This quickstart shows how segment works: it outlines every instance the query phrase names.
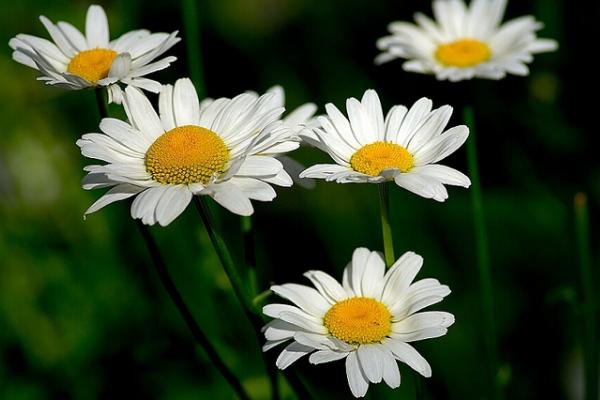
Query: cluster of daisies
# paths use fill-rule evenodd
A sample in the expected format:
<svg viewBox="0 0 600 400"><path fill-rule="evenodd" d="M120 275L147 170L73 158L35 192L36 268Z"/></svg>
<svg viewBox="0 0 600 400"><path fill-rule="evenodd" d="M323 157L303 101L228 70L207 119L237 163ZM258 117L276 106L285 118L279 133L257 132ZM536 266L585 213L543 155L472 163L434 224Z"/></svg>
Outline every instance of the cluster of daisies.
<svg viewBox="0 0 600 400"><path fill-rule="evenodd" d="M103 118L98 132L85 134L77 142L83 156L99 161L85 167L83 189L110 188L85 213L93 213L114 202L131 198L131 216L145 224L167 226L185 210L193 196L207 195L230 212L244 216L253 214L252 201L271 201L277 196L273 186L287 187L312 177L340 183L380 183L391 182L424 198L445 201L449 195L445 185L470 186L469 178L457 170L438 163L463 145L469 132L464 124L446 129L453 110L448 104L435 109L431 100L423 97L411 106L394 105L385 116L377 92L367 89L361 99L347 99L345 112L329 102L325 107L326 114L316 117L317 106L309 103L285 115L283 90L276 86L262 95L248 91L232 98L199 99L192 82L185 77L165 86L145 76L168 67L176 57L163 55L180 40L176 32L168 34L135 29L111 41L106 14L100 6L93 5L88 8L84 33L67 22L54 23L45 17L39 17L53 41L21 33L9 41L15 61L40 71L39 81L69 89L106 88L109 102L122 104L128 119ZM315 288L291 283L272 287L273 292L294 304L268 304L262 311L273 320L264 327L265 351L283 343L288 343L277 359L277 367L284 369L306 354L313 365L345 359L348 382L353 396L364 397L370 383L386 382L392 388L400 386L399 360L427 378L432 368L409 342L443 336L454 321L453 314L420 310L441 301L451 290L433 278L413 282L424 260L413 252L404 253L388 270L380 253L358 247L344 272L342 282L319 270L305 273ZM420 13L415 15L416 24L398 21L389 25L390 35L379 40L377 64L403 57L405 71L433 74L439 79L455 81L474 78L500 79L508 73L526 76L533 54L556 49L556 42L535 37L542 25L529 15L501 24L507 0L472 0L468 7L463 0L433 0L435 21ZM297 162L285 155L304 143L330 155L332 163L299 168ZM158 94L158 108L154 107L144 91Z"/></svg>

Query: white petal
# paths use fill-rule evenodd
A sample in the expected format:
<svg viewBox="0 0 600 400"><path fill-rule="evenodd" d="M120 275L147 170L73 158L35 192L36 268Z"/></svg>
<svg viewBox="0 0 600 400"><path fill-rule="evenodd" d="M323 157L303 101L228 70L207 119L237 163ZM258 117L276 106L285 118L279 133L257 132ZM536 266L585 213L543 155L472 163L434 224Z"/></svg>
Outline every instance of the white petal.
<svg viewBox="0 0 600 400"><path fill-rule="evenodd" d="M86 37L89 48L104 48L108 47L109 41L109 30L107 17L102 7L95 5L91 5L88 9L86 19Z"/></svg>
<svg viewBox="0 0 600 400"><path fill-rule="evenodd" d="M139 90L133 87L129 86L125 89L125 97L123 105L130 121L139 131L153 141L165 132L164 131L160 120L146 96Z"/></svg>
<svg viewBox="0 0 600 400"><path fill-rule="evenodd" d="M340 172L349 171L353 171L347 167L335 164L318 164L308 168L300 173L300 178L309 178L326 179L332 175Z"/></svg>
<svg viewBox="0 0 600 400"><path fill-rule="evenodd" d="M198 125L200 118L200 110L198 97L194 86L190 79L186 78L176 80L173 93L173 106L176 124L177 126L190 125Z"/></svg>
<svg viewBox="0 0 600 400"><path fill-rule="evenodd" d="M420 331L420 330L435 327L442 327L446 328L452 325L455 321L454 316L451 314L446 312L428 311L414 314L403 320L392 324L392 331L395 333L410 333Z"/></svg>
<svg viewBox="0 0 600 400"><path fill-rule="evenodd" d="M320 334L324 335L328 333L328 330L319 322L315 322L314 318L308 318L297 312L284 311L279 314L280 319L296 326L300 328L299 330L307 331L307 332Z"/></svg>
<svg viewBox="0 0 600 400"><path fill-rule="evenodd" d="M373 345L362 345L358 347L357 354L363 371L370 382L375 383L381 382L383 375L383 365L379 349L377 344Z"/></svg>
<svg viewBox="0 0 600 400"><path fill-rule="evenodd" d="M131 56L127 53L120 53L113 61L109 73L108 77L116 77L120 79L125 77L129 73L131 66Z"/></svg>
<svg viewBox="0 0 600 400"><path fill-rule="evenodd" d="M131 216L135 219L141 219L144 224L149 225L153 225L156 221L155 213L158 202L166 189L166 186L161 186L157 187L151 188L140 193L134 200L131 207Z"/></svg>
<svg viewBox="0 0 600 400"><path fill-rule="evenodd" d="M237 176L266 176L279 174L278 173L284 168L280 161L272 157L264 156L250 156L245 159L240 168L236 173Z"/></svg>
<svg viewBox="0 0 600 400"><path fill-rule="evenodd" d="M420 196L442 202L446 200L448 196L447 192L443 185L437 180L433 178L415 173L406 173L396 176L394 180L397 185Z"/></svg>
<svg viewBox="0 0 600 400"><path fill-rule="evenodd" d="M423 258L413 252L406 252L397 260L386 274L384 288L382 296L382 302L391 307L404 293L407 290L422 266L423 262Z"/></svg>
<svg viewBox="0 0 600 400"><path fill-rule="evenodd" d="M304 274L313 284L325 299L326 299L332 304L342 300L348 298L348 294L340 284L335 279L325 272L315 270L313 271L309 271Z"/></svg>
<svg viewBox="0 0 600 400"><path fill-rule="evenodd" d="M405 106L400 105L396 105L391 108L386 117L385 124L385 140L393 143L397 142L397 136L399 132L403 122L405 116L408 110Z"/></svg>
<svg viewBox="0 0 600 400"><path fill-rule="evenodd" d="M361 286L363 296L373 298L380 299L382 295L382 291L384 283L385 263L381 254L374 251L370 253L370 254L367 260L367 265L363 275Z"/></svg>
<svg viewBox="0 0 600 400"><path fill-rule="evenodd" d="M271 289L280 296L290 301L305 311L312 315L320 318L324 316L331 306L318 291L310 287L292 283L288 284L272 286Z"/></svg>
<svg viewBox="0 0 600 400"><path fill-rule="evenodd" d="M233 184L229 182L225 182L213 185L213 192L212 196L216 202L233 213L242 216L248 216L252 214L254 210L250 201L243 191Z"/></svg>
<svg viewBox="0 0 600 400"><path fill-rule="evenodd" d="M178 216L183 212L191 200L192 194L188 188L184 185L170 185L165 191L165 192L158 202L156 210L156 219L161 226L166 226L169 224Z"/></svg>
<svg viewBox="0 0 600 400"><path fill-rule="evenodd" d="M432 101L427 98L422 98L415 102L414 104L407 113L397 134L396 143L397 143L406 148L412 137L417 130L423 123L426 116L430 113L432 106Z"/></svg>
<svg viewBox="0 0 600 400"><path fill-rule="evenodd" d="M173 104L173 85L163 85L159 95L159 111L160 119L162 123L164 131L168 131L174 129L177 125L175 119Z"/></svg>
<svg viewBox="0 0 600 400"><path fill-rule="evenodd" d="M265 201L272 201L277 195L275 191L269 184L257 179L251 178L246 178L233 177L229 181L240 189L248 198L252 200Z"/></svg>
<svg viewBox="0 0 600 400"><path fill-rule="evenodd" d="M413 172L434 178L444 184L459 186L468 188L471 183L470 179L462 173L452 168L443 165L435 164L431 164L413 168Z"/></svg>
<svg viewBox="0 0 600 400"><path fill-rule="evenodd" d="M319 364L331 362L339 360L344 358L348 356L349 352L340 352L328 350L320 350L311 354L308 361L312 364Z"/></svg>
<svg viewBox="0 0 600 400"><path fill-rule="evenodd" d="M416 152L424 145L434 138L441 134L446 126L452 114L453 109L449 105L445 105L436 110L432 111L425 121L417 130L411 139L407 149L412 153Z"/></svg>
<svg viewBox="0 0 600 400"><path fill-rule="evenodd" d="M373 121L361 103L356 98L349 98L346 103L347 107L347 111L351 126L355 136L356 136L361 146L375 142L378 140L379 135L377 131L376 121Z"/></svg>
<svg viewBox="0 0 600 400"><path fill-rule="evenodd" d="M83 34L76 28L72 24L65 22L60 21L57 24L59 28L67 39L76 50L79 51L85 50L87 47L87 42Z"/></svg>
<svg viewBox="0 0 600 400"><path fill-rule="evenodd" d="M411 368L425 377L430 377L432 373L430 365L412 346L406 343L392 339L388 339L383 343L393 354L396 358L411 367Z"/></svg>
<svg viewBox="0 0 600 400"><path fill-rule="evenodd" d="M367 90L364 94L361 102L363 107L372 123L375 129L374 133L379 141L381 141L385 138L384 121L383 113L381 103L376 91L374 90Z"/></svg>
<svg viewBox="0 0 600 400"><path fill-rule="evenodd" d="M383 366L383 379L387 385L394 389L400 386L401 379L400 374L399 368L395 359L390 351L385 347L381 352L381 359Z"/></svg>
<svg viewBox="0 0 600 400"><path fill-rule="evenodd" d="M278 368L283 370L299 359L303 356L309 353L315 349L305 346L295 342L293 342L286 347L280 354L276 361L276 364Z"/></svg>
<svg viewBox="0 0 600 400"><path fill-rule="evenodd" d="M436 163L454 152L465 142L469 134L469 128L463 125L460 125L452 128L447 131L422 147L419 151L414 154L414 161L416 166L419 166L427 164Z"/></svg>
<svg viewBox="0 0 600 400"><path fill-rule="evenodd" d="M353 395L358 398L360 397L364 397L368 389L368 380L361 368L356 352L350 352L346 359L346 373L349 386Z"/></svg>
<svg viewBox="0 0 600 400"><path fill-rule="evenodd" d="M357 296L362 296L362 284L363 276L366 270L368 258L371 253L368 249L364 248L357 248L353 253L351 265L347 267L348 273L348 277L351 288Z"/></svg>
<svg viewBox="0 0 600 400"><path fill-rule="evenodd" d="M135 195L145 189L142 187L126 184L121 184L114 187L107 192L100 198L95 202L86 210L85 215L93 213L99 210L107 205L112 203L116 201L123 200Z"/></svg>

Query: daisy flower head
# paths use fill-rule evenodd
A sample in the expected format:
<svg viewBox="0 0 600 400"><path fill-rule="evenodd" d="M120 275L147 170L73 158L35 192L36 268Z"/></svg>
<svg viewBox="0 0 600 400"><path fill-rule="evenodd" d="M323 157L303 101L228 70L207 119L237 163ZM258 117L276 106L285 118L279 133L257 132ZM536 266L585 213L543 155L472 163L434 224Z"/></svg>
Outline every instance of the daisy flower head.
<svg viewBox="0 0 600 400"><path fill-rule="evenodd" d="M399 258L386 273L382 254L359 248L354 251L352 260L344 270L342 284L323 271L310 271L304 274L316 288L292 283L272 287L273 292L295 304L269 304L262 309L265 315L275 318L262 329L267 340L262 350L266 351L280 344L291 341L280 354L276 362L279 369L285 369L302 357L310 353L309 363L318 364L345 359L346 375L352 394L356 397L362 397L366 394L369 383L383 382L396 389L400 384L400 374L397 361L403 362L425 377L430 377L432 373L430 365L409 342L445 336L448 327L454 323L454 316L448 312L420 311L425 308L439 302L450 293L450 289L435 279L423 279L412 283L423 263L422 257L410 251Z"/></svg>
<svg viewBox="0 0 600 400"><path fill-rule="evenodd" d="M430 74L434 74L438 80L458 81L475 78L498 79L504 78L507 73L522 76L528 75L529 70L526 64L532 62L534 54L557 50L558 44L554 40L537 38L536 32L544 26L532 16L524 16L502 23L507 0L472 0L468 7L463 0L433 0L434 21L420 12L415 14L416 24L405 22L392 22L388 28L391 34L378 40L377 47L383 52L375 60L378 65L397 58L407 59L402 66L405 71Z"/></svg>
<svg viewBox="0 0 600 400"><path fill-rule="evenodd" d="M119 82L156 93L162 88L159 82L145 78L147 74L167 68L177 57L171 56L154 61L181 40L176 33L151 33L146 30L137 30L126 33L113 41L109 41L109 28L106 14L101 6L91 5L87 12L84 34L72 25L61 21L55 24L43 15L40 19L53 41L26 34L19 34L8 42L13 51L13 60L40 71L41 75L38 79L47 83L73 90L95 87L108 87L109 102L121 103L123 92L118 85Z"/></svg>
<svg viewBox="0 0 600 400"><path fill-rule="evenodd" d="M290 136L289 131L278 119L285 109L271 106L272 93L258 97L248 94L242 94L232 99L220 97L201 110L195 88L188 78L177 80L174 86L164 85L159 95L159 114L141 91L130 86L125 89L123 104L128 117L128 122L112 118L104 118L100 124L101 133L86 133L77 143L84 156L104 161L105 165L91 165L84 168L89 174L83 178L83 188L88 189L107 187L112 188L87 210L86 214L92 213L113 202L135 196L131 209L131 216L149 225L157 223L164 227L174 220L188 205L193 195L209 195L218 203L235 214L252 215L253 207L250 200L271 201L277 196L271 185L292 186L292 181L280 162L272 156L292 148L282 139Z"/></svg>
<svg viewBox="0 0 600 400"><path fill-rule="evenodd" d="M448 194L444 184L470 187L470 179L455 169L436 163L456 151L466 140L469 132L467 127L463 125L444 130L452 114L452 107L446 105L432 111L431 99L421 98L410 109L401 105L393 106L385 118L378 95L374 90L367 90L360 101L354 98L347 99L347 118L331 103L326 105L327 116L318 118L321 127L314 130L318 138L317 146L329 154L336 164L320 164L310 167L301 173L300 177L323 179L340 183L380 183L393 180L397 185L423 197L441 201L447 200Z"/></svg>

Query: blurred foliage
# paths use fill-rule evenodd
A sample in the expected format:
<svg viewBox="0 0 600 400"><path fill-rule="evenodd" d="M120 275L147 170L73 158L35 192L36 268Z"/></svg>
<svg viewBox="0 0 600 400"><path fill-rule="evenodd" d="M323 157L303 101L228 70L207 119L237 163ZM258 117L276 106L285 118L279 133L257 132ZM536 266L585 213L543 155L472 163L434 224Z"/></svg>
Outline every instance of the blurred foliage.
<svg viewBox="0 0 600 400"><path fill-rule="evenodd" d="M386 25L393 20L409 19L417 9L430 13L430 1L199 0L201 41L207 91L211 97L230 96L249 89L263 90L277 83L286 89L289 110L307 101L342 105L346 97L359 96L369 87L379 90L386 111L394 104L410 104L423 95L433 98L435 106L449 103L457 110L450 123L459 124L462 105L476 104L480 158L492 252L503 378L510 399L578 398L581 388L576 262L571 204L575 191L590 193L594 259L598 261L596 222L600 196L600 163L591 141L597 130L595 104L581 96L596 84L588 60L600 7L561 0L511 1L506 17L533 13L547 25L540 35L560 40L559 52L537 56L528 78L509 77L499 82L480 81L458 85L400 71L400 61L374 67L375 39L386 34ZM97 130L98 118L92 92L65 92L34 81L35 72L12 61L7 44L0 51L1 120L0 169L0 399L191 398L231 399L234 395L195 344L162 288L123 201L82 220L83 211L101 194L80 189L85 162L74 143L81 134ZM443 339L416 344L433 366L434 376L424 383L430 399L473 399L483 393L482 345L469 191L451 188L450 199L442 205L394 188L392 192L392 217L397 253L412 249L426 258L421 277L434 277L450 286L454 293L437 308L455 313L457 322ZM260 289L274 282L302 281L301 274L311 268L323 269L339 277L355 246L380 249L376 186L340 185L319 182L314 190L282 189L273 203L255 205ZM198 216L191 208L167 228L153 228L175 280L195 315L222 355L253 395L266 399L269 391L257 344L213 252ZM83 27L87 2L30 0L0 3L0 42L22 32L48 37L37 17L41 14ZM155 31L183 30L177 2L104 1L113 37L141 26ZM342 362L314 367L303 361L294 366L320 399L348 396ZM371 398L412 398L414 376L402 365L403 385L395 393L382 385L370 387ZM179 59L173 67L154 76L165 83L187 74L185 48L181 43L173 50ZM239 257L239 218L221 212L221 222ZM294 156L307 165L328 159L313 149L303 148ZM462 149L448 159L449 164L466 171L465 153Z"/></svg>

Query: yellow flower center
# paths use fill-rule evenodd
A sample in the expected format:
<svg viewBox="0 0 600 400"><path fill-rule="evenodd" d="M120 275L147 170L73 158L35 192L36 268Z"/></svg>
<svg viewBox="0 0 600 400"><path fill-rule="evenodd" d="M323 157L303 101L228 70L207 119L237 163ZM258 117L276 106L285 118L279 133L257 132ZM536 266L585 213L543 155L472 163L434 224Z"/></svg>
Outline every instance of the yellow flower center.
<svg viewBox="0 0 600 400"><path fill-rule="evenodd" d="M442 64L446 66L463 68L475 66L490 59L491 57L491 51L487 44L475 39L461 39L453 42L441 45L436 50L435 55L436 59Z"/></svg>
<svg viewBox="0 0 600 400"><path fill-rule="evenodd" d="M365 344L379 342L391 333L391 321L392 317L386 306L380 302L371 298L361 297L354 297L339 302L332 306L324 316L324 325L329 331L331 335L349 344Z"/></svg>
<svg viewBox="0 0 600 400"><path fill-rule="evenodd" d="M229 159L229 150L221 138L215 133L206 128L190 125L175 128L163 134L151 145L146 154L145 160L146 168L154 180L163 184L183 184L198 183L207 184L213 177L222 173Z"/></svg>
<svg viewBox="0 0 600 400"><path fill-rule="evenodd" d="M67 68L67 72L78 76L85 79L90 82L95 83L99 80L107 77L114 60L118 55L116 51L109 49L96 48L98 49L86 50L80 52L72 58Z"/></svg>
<svg viewBox="0 0 600 400"><path fill-rule="evenodd" d="M351 156L350 163L352 168L356 171L372 176L377 176L384 170L393 168L398 169L402 172L408 172L413 166L413 156L403 147L395 143L381 142L376 142L362 147Z"/></svg>

